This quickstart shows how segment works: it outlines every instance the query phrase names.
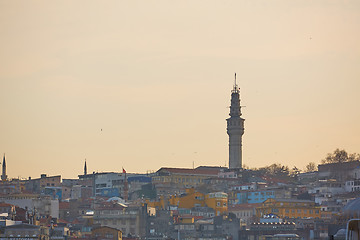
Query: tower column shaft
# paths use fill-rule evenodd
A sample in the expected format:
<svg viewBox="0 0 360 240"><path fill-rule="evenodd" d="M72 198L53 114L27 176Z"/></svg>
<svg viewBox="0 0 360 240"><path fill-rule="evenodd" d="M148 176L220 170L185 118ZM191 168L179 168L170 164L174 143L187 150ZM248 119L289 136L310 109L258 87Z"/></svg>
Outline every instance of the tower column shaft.
<svg viewBox="0 0 360 240"><path fill-rule="evenodd" d="M240 135L233 135L229 136L229 168L231 169L238 168L242 168L242 136Z"/></svg>

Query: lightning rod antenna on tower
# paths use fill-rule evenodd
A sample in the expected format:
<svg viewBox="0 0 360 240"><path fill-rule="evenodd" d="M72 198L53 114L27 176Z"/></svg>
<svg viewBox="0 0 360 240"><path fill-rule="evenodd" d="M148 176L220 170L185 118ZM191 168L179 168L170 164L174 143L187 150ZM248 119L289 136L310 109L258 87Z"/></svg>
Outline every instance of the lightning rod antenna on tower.
<svg viewBox="0 0 360 240"><path fill-rule="evenodd" d="M236 71L235 73L235 78L233 92L238 92L239 91L238 88L236 76Z"/></svg>
<svg viewBox="0 0 360 240"><path fill-rule="evenodd" d="M236 71L235 74L235 78L234 89L235 91L237 87L236 78Z"/></svg>

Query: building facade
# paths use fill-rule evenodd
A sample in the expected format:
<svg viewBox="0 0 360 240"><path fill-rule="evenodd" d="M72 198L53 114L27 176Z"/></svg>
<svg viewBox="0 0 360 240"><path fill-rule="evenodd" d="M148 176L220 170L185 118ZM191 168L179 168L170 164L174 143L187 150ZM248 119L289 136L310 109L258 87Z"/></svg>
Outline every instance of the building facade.
<svg viewBox="0 0 360 240"><path fill-rule="evenodd" d="M23 224L19 224L6 227L4 235L1 239L22 240L37 240L35 239L44 240L49 240L49 229L46 227L21 223Z"/></svg>
<svg viewBox="0 0 360 240"><path fill-rule="evenodd" d="M126 177L124 173L108 172L106 173L96 173L95 176L95 195L97 196L114 197L120 197L124 198L125 193L125 189Z"/></svg>
<svg viewBox="0 0 360 240"><path fill-rule="evenodd" d="M241 191L237 192L236 196L237 198L237 204L241 204L248 203L252 204L253 203L262 203L268 199L273 198L290 198L292 193L288 190L283 189L279 188L276 188L272 189L268 188L266 189L262 189L250 191Z"/></svg>
<svg viewBox="0 0 360 240"><path fill-rule="evenodd" d="M269 199L263 202L261 206L256 208L256 216L259 218L263 217L267 215L272 214L284 219L295 218L320 218L321 216L320 207L316 206L314 201L305 200L289 199Z"/></svg>
<svg viewBox="0 0 360 240"><path fill-rule="evenodd" d="M197 192L192 188L187 190L185 195L178 196L172 195L169 201L170 206L175 206L179 208L184 208L189 209L199 207L208 207L214 210L216 217L228 212L228 204L227 206L228 198L228 194L221 192L217 192L205 194L200 192Z"/></svg>
<svg viewBox="0 0 360 240"><path fill-rule="evenodd" d="M103 226L119 229L122 233L126 235L139 236L145 236L145 231L147 212L147 208L144 206L129 206L117 203L103 203L95 208L94 217L94 223Z"/></svg>
<svg viewBox="0 0 360 240"><path fill-rule="evenodd" d="M152 178L152 182L156 189L158 195L163 195L167 196L181 193L185 192L185 188L197 187L201 185L205 184L205 180L210 178L217 177L221 170L225 168L217 167L201 167L201 166L194 169L182 168L160 168Z"/></svg>
<svg viewBox="0 0 360 240"><path fill-rule="evenodd" d="M48 187L61 187L61 177L60 175L56 176L48 176L45 174L41 174L41 177L36 179L33 179L29 178L26 182L25 184L26 190L30 191L34 193L45 193L45 188Z"/></svg>
<svg viewBox="0 0 360 240"><path fill-rule="evenodd" d="M92 239L100 240L104 239L111 240L122 240L122 232L119 230L118 229L105 226L104 227L100 227L92 229L91 235Z"/></svg>

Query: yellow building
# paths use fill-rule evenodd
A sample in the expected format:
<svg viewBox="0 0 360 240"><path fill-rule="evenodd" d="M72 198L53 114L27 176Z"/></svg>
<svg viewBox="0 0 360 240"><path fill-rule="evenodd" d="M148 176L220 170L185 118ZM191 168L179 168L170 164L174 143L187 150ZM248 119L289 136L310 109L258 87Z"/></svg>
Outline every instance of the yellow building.
<svg viewBox="0 0 360 240"><path fill-rule="evenodd" d="M159 201L151 201L147 199L146 202L147 206L150 207L157 209L165 209L165 203L164 196L160 196L160 197Z"/></svg>
<svg viewBox="0 0 360 240"><path fill-rule="evenodd" d="M227 203L228 201L228 196L226 193L220 192L205 194L198 192L193 188L191 188L186 190L186 194L179 196L171 196L169 200L169 204L181 208L205 207L206 206L211 208L215 210L215 215L218 216L224 213L227 213L228 209Z"/></svg>
<svg viewBox="0 0 360 240"><path fill-rule="evenodd" d="M181 224L193 224L194 222L194 217L192 216L183 216L178 219L180 225Z"/></svg>
<svg viewBox="0 0 360 240"><path fill-rule="evenodd" d="M207 206L214 209L215 211L215 215L218 216L224 213L227 213L228 209L228 205L227 204L228 200L228 196L226 193L220 192L214 192L216 193L212 193L206 194L205 198L205 202Z"/></svg>
<svg viewBox="0 0 360 240"><path fill-rule="evenodd" d="M187 194L178 196L172 195L169 200L169 204L172 206L176 206L180 208L192 208L197 206L200 207L204 207L205 205L205 196L203 193L197 192L193 189L195 188L189 188L191 189L186 189L186 193Z"/></svg>
<svg viewBox="0 0 360 240"><path fill-rule="evenodd" d="M268 199L263 202L261 206L256 208L256 216L260 218L266 215L271 214L277 215L280 218L320 218L321 216L320 207L316 206L314 202L308 200L286 199Z"/></svg>
<svg viewBox="0 0 360 240"><path fill-rule="evenodd" d="M155 186L157 190L158 195L166 195L168 196L177 193L182 192L186 188L196 187L204 184L205 180L211 178L219 176L217 175L225 168L219 167L206 167L198 167L194 169L182 168L161 168L156 172L156 176L152 177L152 182Z"/></svg>
<svg viewBox="0 0 360 240"><path fill-rule="evenodd" d="M227 204L228 200L228 196L226 193L220 192L205 194L198 192L193 188L188 188L190 189L186 189L186 193L181 195L171 195L168 200L168 204L171 206L175 206L179 208L190 209L194 207L208 207L214 209L216 217L224 213L227 213L228 209L228 205ZM165 201L163 196L161 196L159 201L151 202L146 200L146 202L149 207L153 207L159 209L165 209Z"/></svg>

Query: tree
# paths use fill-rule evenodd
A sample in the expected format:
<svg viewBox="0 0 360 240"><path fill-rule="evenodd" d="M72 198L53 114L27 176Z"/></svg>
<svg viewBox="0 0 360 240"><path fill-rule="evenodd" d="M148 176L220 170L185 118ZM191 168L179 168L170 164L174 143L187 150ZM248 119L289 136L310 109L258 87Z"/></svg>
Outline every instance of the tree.
<svg viewBox="0 0 360 240"><path fill-rule="evenodd" d="M325 159L322 160L323 165L324 164L335 163L339 163L355 161L360 161L360 154L355 153L349 154L343 149L341 149L341 150L337 148L333 153L328 153Z"/></svg>
<svg viewBox="0 0 360 240"><path fill-rule="evenodd" d="M295 165L291 171L290 170L290 175L291 177L295 177L299 175L301 173L301 169L300 171Z"/></svg>
<svg viewBox="0 0 360 240"><path fill-rule="evenodd" d="M315 163L313 162L311 162L307 164L305 168L305 172L313 172L317 170L316 168L317 168Z"/></svg>
<svg viewBox="0 0 360 240"><path fill-rule="evenodd" d="M290 171L288 166L286 166L276 163L273 164L269 166L263 167L256 170L260 175L278 176L289 176Z"/></svg>
<svg viewBox="0 0 360 240"><path fill-rule="evenodd" d="M247 165L243 164L242 167L244 169L249 169L251 168Z"/></svg>

